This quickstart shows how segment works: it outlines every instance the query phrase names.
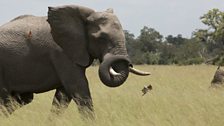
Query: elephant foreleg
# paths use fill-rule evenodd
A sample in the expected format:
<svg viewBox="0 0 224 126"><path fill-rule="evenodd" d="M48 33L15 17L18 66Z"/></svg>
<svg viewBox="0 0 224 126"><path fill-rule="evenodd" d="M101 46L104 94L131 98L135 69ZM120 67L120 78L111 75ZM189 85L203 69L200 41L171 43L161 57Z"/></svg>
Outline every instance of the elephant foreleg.
<svg viewBox="0 0 224 126"><path fill-rule="evenodd" d="M87 79L85 75L85 68L74 64L71 60L69 60L67 56L62 53L58 52L59 53L52 53L51 58L56 70L58 75L67 94L75 101L78 106L80 113L86 117L88 117L92 118L93 116L93 108L92 99L90 93Z"/></svg>
<svg viewBox="0 0 224 126"><path fill-rule="evenodd" d="M73 100L74 100L78 107L79 112L80 112L84 119L85 118L94 119L93 105L88 84L88 82L85 76L85 72L84 71L80 73L75 75L76 74L72 74L75 76L79 76L77 80L75 81L76 83L69 85L64 85L66 92L68 91L68 92ZM74 78L71 78L71 80L74 80Z"/></svg>
<svg viewBox="0 0 224 126"><path fill-rule="evenodd" d="M73 99L77 105L78 107L79 112L83 115L84 118L94 119L94 112L92 100L89 89L88 84L88 83L83 83L82 87L79 88L82 90L76 91L75 95L73 95ZM87 82L87 80L85 81Z"/></svg>
<svg viewBox="0 0 224 126"><path fill-rule="evenodd" d="M64 111L68 106L71 101L72 98L66 94L65 90L63 89L65 88L60 88L56 89L56 90L52 104L52 107L51 112L58 115L63 113Z"/></svg>

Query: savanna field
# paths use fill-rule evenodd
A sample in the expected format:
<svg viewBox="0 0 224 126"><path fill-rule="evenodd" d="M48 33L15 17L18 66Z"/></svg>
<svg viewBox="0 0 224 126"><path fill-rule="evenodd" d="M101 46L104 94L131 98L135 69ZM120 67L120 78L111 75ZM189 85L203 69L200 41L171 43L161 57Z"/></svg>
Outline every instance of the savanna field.
<svg viewBox="0 0 224 126"><path fill-rule="evenodd" d="M19 109L8 118L0 116L0 126L80 126L223 126L224 122L224 87L216 88L209 88L212 79L217 66L199 65L193 65L191 66L135 66L139 69L152 72L151 76L142 77L131 74L125 84L117 88L108 88L101 83L98 77L98 67L90 67L87 72L95 110L96 120L94 121L83 121L80 117L75 103L73 101L69 106L69 107L61 117L57 117L54 122L47 119L51 116L50 112L51 104L54 93L54 91L35 95L32 103ZM151 83L153 89L143 97L141 90L143 86Z"/></svg>

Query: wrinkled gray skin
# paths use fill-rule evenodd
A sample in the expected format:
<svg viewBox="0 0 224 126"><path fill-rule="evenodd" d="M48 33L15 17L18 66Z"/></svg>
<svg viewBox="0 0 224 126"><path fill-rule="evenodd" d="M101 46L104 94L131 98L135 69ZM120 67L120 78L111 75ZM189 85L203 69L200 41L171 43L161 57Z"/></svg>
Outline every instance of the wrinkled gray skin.
<svg viewBox="0 0 224 126"><path fill-rule="evenodd" d="M212 82L211 81L212 86L222 85L224 82L224 71L219 67L221 66L219 66L216 71L214 76Z"/></svg>
<svg viewBox="0 0 224 126"><path fill-rule="evenodd" d="M70 5L69 6L49 7L48 13L48 17L39 17L28 15L20 16L0 27L0 94L1 104L5 106L10 114L16 109L13 109L8 98L11 98L21 106L25 105L31 102L33 98L33 93L40 93L55 89L56 91L53 102L52 112L59 114L63 109L68 107L68 105L72 99L76 102L81 113L84 113L93 111L93 107L87 79L85 75L86 68L92 63L93 59L99 59L101 63L99 70L99 77L104 84L110 87L116 87L121 85L128 77L129 71L141 75L148 75L149 73L140 72L129 67L131 66L125 46L125 37L121 26L117 18L110 9L104 12L96 12L93 10L85 7Z"/></svg>

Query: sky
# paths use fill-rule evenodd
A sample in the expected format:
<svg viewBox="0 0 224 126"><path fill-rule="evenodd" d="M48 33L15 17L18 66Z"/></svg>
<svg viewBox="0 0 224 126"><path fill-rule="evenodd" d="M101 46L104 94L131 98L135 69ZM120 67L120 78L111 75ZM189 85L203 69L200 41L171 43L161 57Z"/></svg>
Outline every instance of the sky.
<svg viewBox="0 0 224 126"><path fill-rule="evenodd" d="M1 25L16 17L20 15L26 14L30 14L38 16L46 16L47 14L48 6L58 6L63 5L74 4L88 7L93 9L97 11L104 11L108 8L113 8L115 13L118 17L123 27L123 29L127 30L131 33L133 33L136 37L140 34L140 30L145 26L153 28L164 36L171 35L175 36L181 33L183 37L191 37L193 31L197 29L203 28L207 27L203 24L202 24L199 18L213 8L217 8L224 12L224 0L0 0L0 25Z"/></svg>

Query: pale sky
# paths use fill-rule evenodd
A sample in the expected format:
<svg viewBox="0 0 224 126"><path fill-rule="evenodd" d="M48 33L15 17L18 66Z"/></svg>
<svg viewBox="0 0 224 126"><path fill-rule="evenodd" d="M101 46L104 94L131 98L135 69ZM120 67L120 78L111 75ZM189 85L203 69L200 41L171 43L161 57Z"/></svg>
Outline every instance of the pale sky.
<svg viewBox="0 0 224 126"><path fill-rule="evenodd" d="M109 8L113 8L115 13L118 17L124 29L129 31L137 36L138 36L143 26L147 26L153 28L159 32L164 36L181 34L185 37L191 37L191 33L196 29L206 27L200 22L199 17L208 12L209 9L217 8L224 12L224 0L0 0L0 25L5 23L17 16L25 14L30 14L40 16L47 16L47 6L55 6L71 4L75 4L85 6L93 9L97 11L103 11Z"/></svg>

